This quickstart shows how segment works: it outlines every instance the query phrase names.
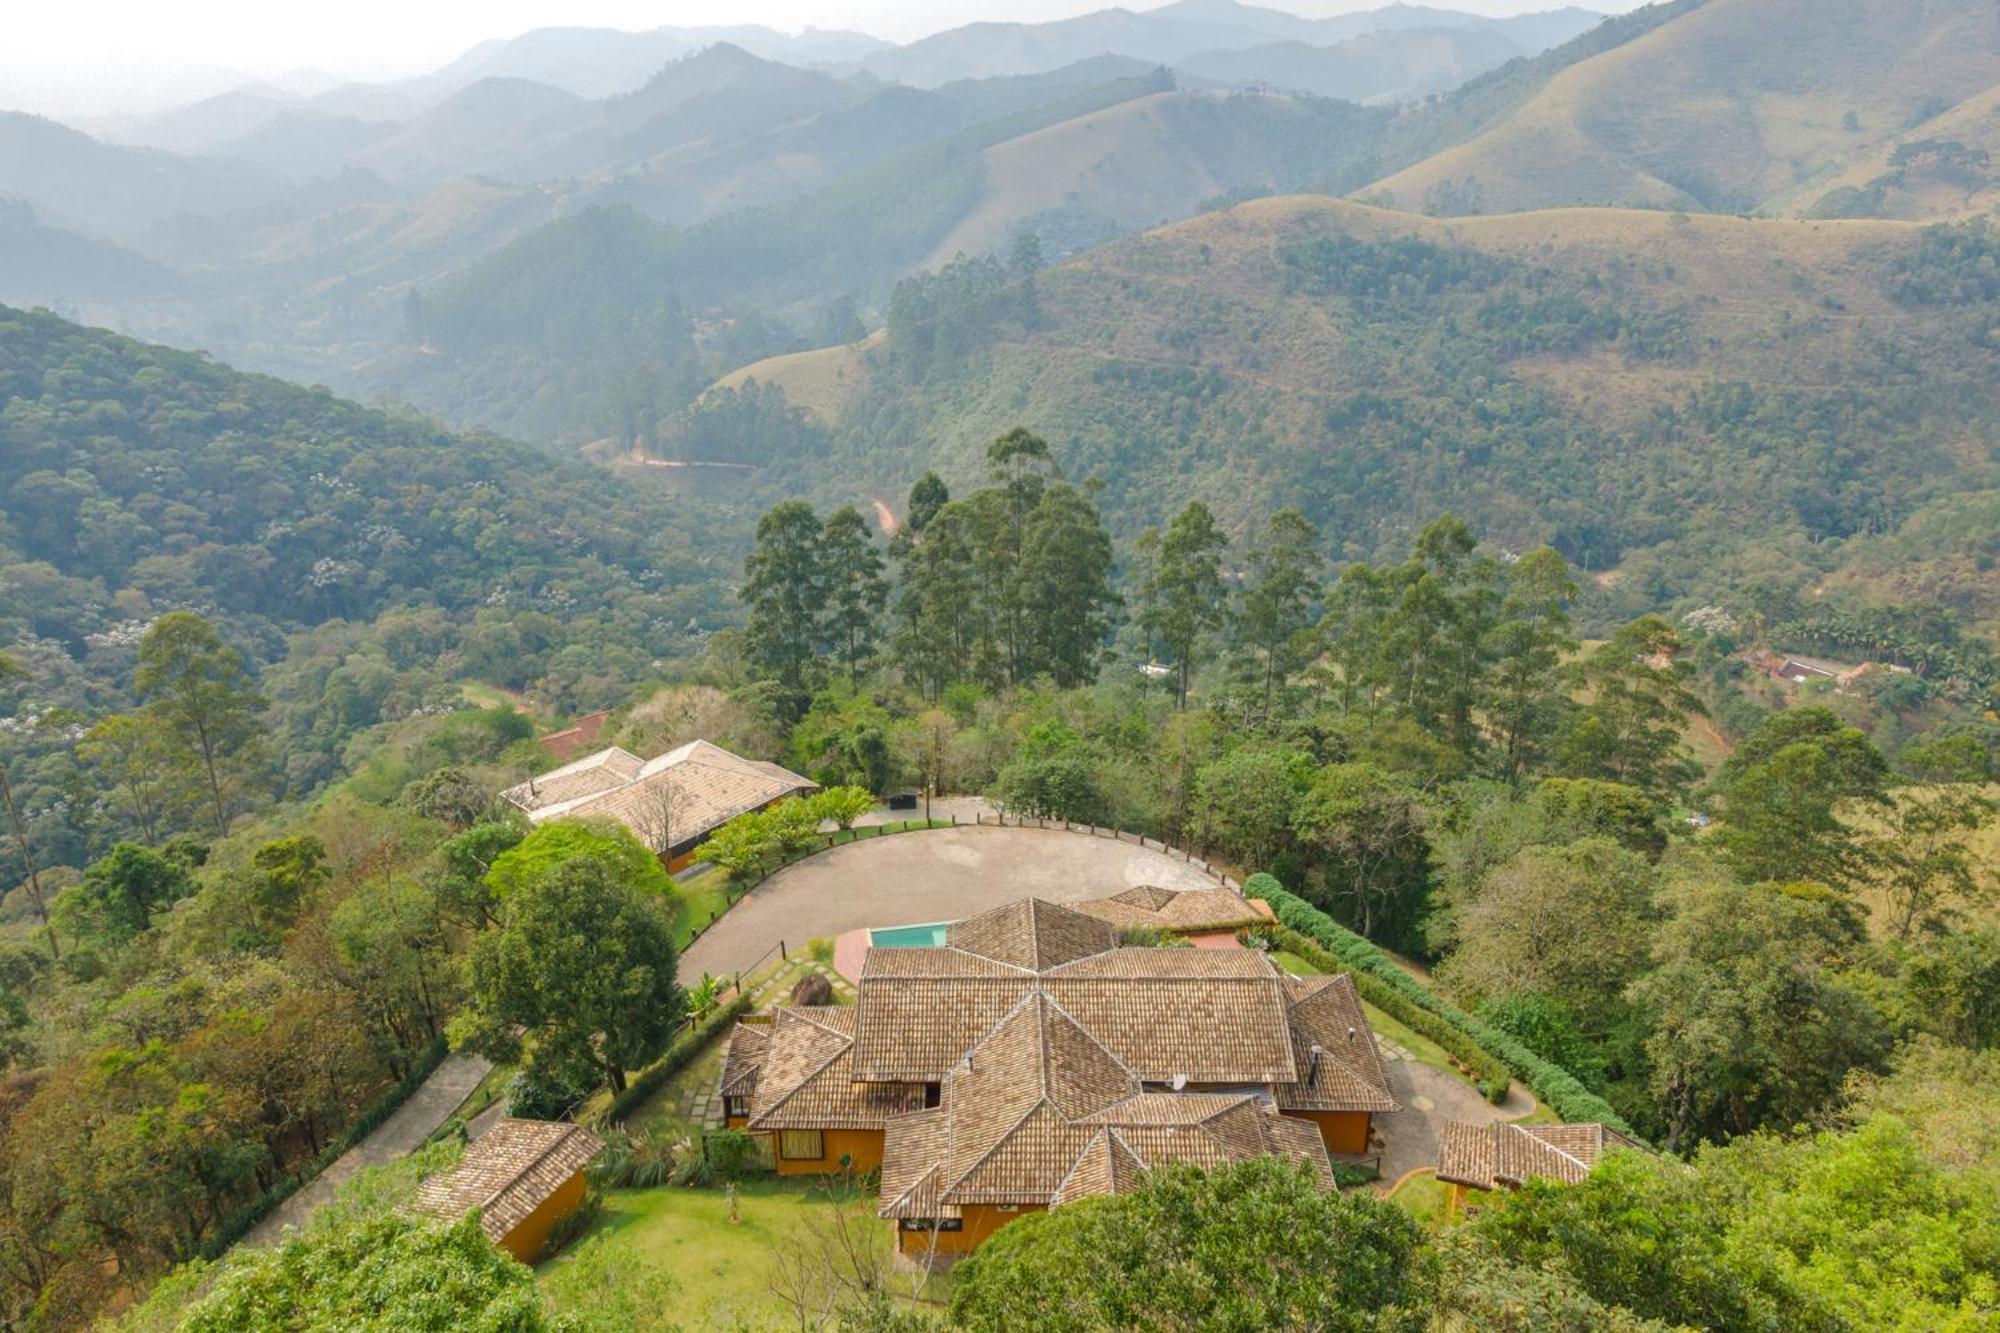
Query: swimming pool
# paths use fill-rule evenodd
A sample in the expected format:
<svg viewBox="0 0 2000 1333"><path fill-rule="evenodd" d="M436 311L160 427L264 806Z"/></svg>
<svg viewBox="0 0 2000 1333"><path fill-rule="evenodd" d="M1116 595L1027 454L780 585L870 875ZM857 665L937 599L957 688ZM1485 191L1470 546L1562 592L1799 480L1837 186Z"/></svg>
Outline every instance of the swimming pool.
<svg viewBox="0 0 2000 1333"><path fill-rule="evenodd" d="M871 946L880 947L942 947L946 942L946 933L949 922L936 923L887 928L871 928L868 933Z"/></svg>

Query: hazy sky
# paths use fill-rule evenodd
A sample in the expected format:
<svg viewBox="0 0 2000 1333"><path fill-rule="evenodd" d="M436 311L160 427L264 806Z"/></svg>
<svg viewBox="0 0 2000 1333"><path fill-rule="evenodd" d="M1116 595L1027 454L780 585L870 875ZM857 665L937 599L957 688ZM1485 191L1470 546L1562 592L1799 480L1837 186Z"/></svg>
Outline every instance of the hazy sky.
<svg viewBox="0 0 2000 1333"><path fill-rule="evenodd" d="M807 25L857 29L900 42L977 19L1046 20L1106 7L1118 0L636 0L349 0L331 4L276 0L12 0L4 6L4 50L0 50L0 108L103 110L119 102L172 100L182 87L226 86L240 76L271 77L308 69L343 77L388 77L431 69L480 41L553 24L641 29L667 25L759 23L793 32ZM1498 15L1551 8L1564 0L1429 0L1440 6ZM1271 7L1316 16L1377 7L1387 0L1261 0ZM1600 10L1628 10L1639 0L1581 1ZM1155 7L1154 0L1123 0L1135 10Z"/></svg>

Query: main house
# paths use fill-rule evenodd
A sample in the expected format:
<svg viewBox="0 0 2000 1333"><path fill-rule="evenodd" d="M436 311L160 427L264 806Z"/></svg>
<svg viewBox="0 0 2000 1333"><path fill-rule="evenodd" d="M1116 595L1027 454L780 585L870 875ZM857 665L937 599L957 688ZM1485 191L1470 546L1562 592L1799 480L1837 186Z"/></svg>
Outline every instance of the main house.
<svg viewBox="0 0 2000 1333"><path fill-rule="evenodd" d="M1331 1182L1329 1154L1365 1151L1374 1113L1398 1109L1376 1044L1349 977L1290 978L1253 949L1119 948L1116 926L1088 913L1028 898L951 925L942 948L872 948L865 959L855 1005L780 1008L768 1024L741 1023L733 1034L720 1083L729 1125L773 1136L774 1161L780 1173L881 1170L881 1214L896 1221L901 1249L964 1252L1014 1217L1092 1195L1124 1192L1150 1167L1169 1161L1212 1166L1265 1154L1293 1158Z"/></svg>
<svg viewBox="0 0 2000 1333"><path fill-rule="evenodd" d="M602 750L503 791L502 796L535 823L557 818L610 818L626 826L675 872L689 864L698 845L716 828L734 817L816 789L814 782L773 763L746 759L699 739L646 761L617 746Z"/></svg>

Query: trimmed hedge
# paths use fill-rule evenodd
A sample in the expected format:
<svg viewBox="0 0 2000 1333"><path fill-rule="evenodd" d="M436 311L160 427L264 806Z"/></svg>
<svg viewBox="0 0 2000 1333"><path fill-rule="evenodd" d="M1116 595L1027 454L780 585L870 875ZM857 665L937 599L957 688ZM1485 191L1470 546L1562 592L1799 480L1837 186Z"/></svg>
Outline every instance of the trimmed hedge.
<svg viewBox="0 0 2000 1333"><path fill-rule="evenodd" d="M752 997L745 993L717 1009L674 1041L662 1057L630 1078L624 1091L614 1097L604 1109L592 1118L599 1123L615 1125L621 1123L640 1104L696 1058L710 1043L729 1030L736 1021L752 1009Z"/></svg>
<svg viewBox="0 0 2000 1333"><path fill-rule="evenodd" d="M440 1065L448 1052L448 1045L440 1038L421 1052L403 1078L374 1101L312 1160L223 1221L198 1250L201 1257L210 1261L220 1257L272 1211L377 1128L393 1114Z"/></svg>
<svg viewBox="0 0 2000 1333"><path fill-rule="evenodd" d="M1359 991L1370 977L1433 1017L1438 1026L1409 1024L1459 1055L1459 1044L1466 1041L1499 1060L1563 1120L1571 1122L1599 1122L1636 1139L1637 1134L1610 1105L1564 1069L1534 1052L1512 1035L1489 1026L1410 976L1366 939L1344 927L1306 901L1285 890L1274 877L1260 872L1243 885L1245 896L1267 900L1285 926L1319 943L1353 973ZM1368 985L1363 996L1408 1024L1408 1008L1380 1004L1372 995L1383 993ZM1460 1035L1450 1044L1435 1034L1449 1027Z"/></svg>

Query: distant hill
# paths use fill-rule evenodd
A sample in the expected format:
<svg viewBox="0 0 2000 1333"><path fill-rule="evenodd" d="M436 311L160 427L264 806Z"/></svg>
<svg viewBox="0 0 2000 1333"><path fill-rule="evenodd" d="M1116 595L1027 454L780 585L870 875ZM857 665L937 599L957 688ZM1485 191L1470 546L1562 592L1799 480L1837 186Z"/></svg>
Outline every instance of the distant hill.
<svg viewBox="0 0 2000 1333"><path fill-rule="evenodd" d="M1944 234L1894 222L1778 222L1600 209L1529 213L1443 222L1323 199L1272 198L1216 212L1098 250L1037 278L1032 321L1013 316L1018 298L988 306L973 275L917 290L897 308L919 342L843 347L743 368L729 382L794 386L834 436L843 490L890 493L929 466L959 485L979 475L983 442L1016 422L1055 440L1070 476L1102 480L1105 513L1128 530L1202 497L1236 530L1294 503L1356 557L1393 549L1424 516L1449 507L1511 550L1550 541L1588 572L1619 571L1598 594L1643 603L1838 568L1843 544L1897 530L1928 504L2000 487L2000 469L1987 451L1963 447L2000 429L2000 349L1988 332L2000 238L1988 229ZM1978 611L1961 578L1937 591Z"/></svg>
<svg viewBox="0 0 2000 1333"><path fill-rule="evenodd" d="M1364 197L1398 207L1450 214L1506 211L1566 204L1632 205L1716 212L1753 212L1790 198L1814 181L1832 180L1879 145L2000 84L2000 11L1985 0L1709 0L1625 44L1570 66L1485 132L1379 180Z"/></svg>
<svg viewBox="0 0 2000 1333"><path fill-rule="evenodd" d="M451 434L426 421L367 409L324 392L237 372L193 353L152 346L36 312L0 307L0 311L0 458L0 617L58 643L81 662L89 635L171 609L198 607L275 655L287 630L344 617L368 621L384 608L429 605L467 621L482 606L534 607L545 594L577 599L575 632L655 653L670 646L689 616L718 616L726 594L716 574L740 548L726 515L628 490L597 470L489 436Z"/></svg>
<svg viewBox="0 0 2000 1333"><path fill-rule="evenodd" d="M1574 7L1499 21L1448 9L1397 5L1318 20L1230 0L1180 0L1141 12L1114 8L1044 23L978 22L872 54L857 66L877 76L922 87L964 78L1039 72L1107 53L1175 66L1195 56L1212 61L1212 53L1295 43L1324 48L1366 34L1421 28L1466 28L1494 36L1514 50L1536 51L1569 39L1595 25L1601 16ZM1231 73L1250 82L1274 82L1267 71L1237 63Z"/></svg>
<svg viewBox="0 0 2000 1333"><path fill-rule="evenodd" d="M106 144L49 119L0 111L0 191L29 202L46 224L85 227L105 238L130 242L156 223L180 213L226 211L268 205L284 197L284 183L247 166L179 157L159 150Z"/></svg>
<svg viewBox="0 0 2000 1333"><path fill-rule="evenodd" d="M37 223L31 205L0 198L0 301L21 305L50 305L71 308L102 301L160 296L179 286L178 274L124 248Z"/></svg>
<svg viewBox="0 0 2000 1333"><path fill-rule="evenodd" d="M1251 94L1227 96L1174 92L1129 101L995 144L982 153L984 180L979 199L929 253L932 266L961 253L977 255L1001 247L1018 231L1033 230L1068 251L1191 213L1209 199L1294 191L1339 175L1348 164L1365 159L1378 119L1350 104Z"/></svg>
<svg viewBox="0 0 2000 1333"><path fill-rule="evenodd" d="M1175 68L1195 79L1237 87L1261 85L1272 89L1361 102L1408 101L1453 89L1471 77L1524 54L1524 49L1495 28L1471 26L1452 28L1411 28L1365 34L1328 47L1289 41L1240 49L1198 53L1179 60Z"/></svg>

